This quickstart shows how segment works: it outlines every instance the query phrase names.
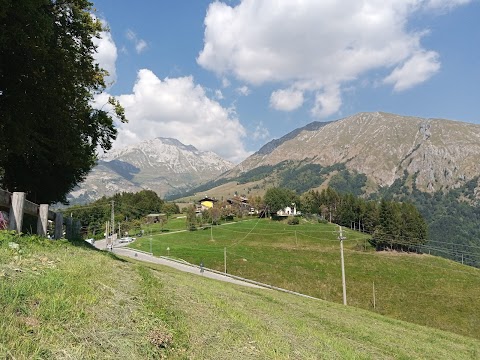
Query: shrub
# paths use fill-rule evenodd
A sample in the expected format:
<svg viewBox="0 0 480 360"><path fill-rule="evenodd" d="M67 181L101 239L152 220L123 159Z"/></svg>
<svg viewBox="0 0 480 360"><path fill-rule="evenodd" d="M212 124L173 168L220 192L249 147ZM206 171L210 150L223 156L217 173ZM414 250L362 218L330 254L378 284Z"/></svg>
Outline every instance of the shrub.
<svg viewBox="0 0 480 360"><path fill-rule="evenodd" d="M297 217L290 217L287 222L290 225L298 225L299 223L299 218Z"/></svg>

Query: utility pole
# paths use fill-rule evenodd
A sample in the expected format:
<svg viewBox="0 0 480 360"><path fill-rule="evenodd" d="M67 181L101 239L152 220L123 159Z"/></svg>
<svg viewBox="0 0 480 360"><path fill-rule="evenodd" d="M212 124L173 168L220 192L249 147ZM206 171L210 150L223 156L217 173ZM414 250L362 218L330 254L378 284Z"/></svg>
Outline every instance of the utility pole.
<svg viewBox="0 0 480 360"><path fill-rule="evenodd" d="M105 235L106 241L106 247L108 250L110 241L109 238L109 221L107 221L106 224L106 233L105 231L106 237Z"/></svg>
<svg viewBox="0 0 480 360"><path fill-rule="evenodd" d="M343 245L343 241L345 238L343 237L342 228L343 227L339 226L339 235L338 239L340 240L341 258L342 281L343 295L343 304L346 305L347 305L346 294L346 288L345 275L344 262Z"/></svg>
<svg viewBox="0 0 480 360"><path fill-rule="evenodd" d="M226 247L224 247L224 272L226 275L227 271L227 267L226 252Z"/></svg>
<svg viewBox="0 0 480 360"><path fill-rule="evenodd" d="M111 203L111 222L112 238L112 243L113 241L113 235L115 231L114 220L114 200L112 200Z"/></svg>
<svg viewBox="0 0 480 360"><path fill-rule="evenodd" d="M210 233L211 237L211 241L213 241L213 219L212 217L211 230L211 235Z"/></svg>

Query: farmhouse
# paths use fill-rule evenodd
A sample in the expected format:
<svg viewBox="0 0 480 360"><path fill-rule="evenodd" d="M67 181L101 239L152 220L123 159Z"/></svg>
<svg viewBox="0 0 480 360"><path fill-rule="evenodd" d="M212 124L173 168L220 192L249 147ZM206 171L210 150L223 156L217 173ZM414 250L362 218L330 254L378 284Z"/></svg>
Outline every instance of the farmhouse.
<svg viewBox="0 0 480 360"><path fill-rule="evenodd" d="M205 197L200 200L199 200L201 211L213 208L214 204L219 200L215 200L217 199L206 196Z"/></svg>
<svg viewBox="0 0 480 360"><path fill-rule="evenodd" d="M234 197L227 199L227 203L231 206L229 207L235 207L247 209L250 209L250 205L248 203L248 199L242 196L234 196Z"/></svg>
<svg viewBox="0 0 480 360"><path fill-rule="evenodd" d="M281 217L288 216L295 216L300 215L300 212L297 212L296 205L297 204L292 203L292 207L288 206L283 209L277 211L277 216L283 216Z"/></svg>

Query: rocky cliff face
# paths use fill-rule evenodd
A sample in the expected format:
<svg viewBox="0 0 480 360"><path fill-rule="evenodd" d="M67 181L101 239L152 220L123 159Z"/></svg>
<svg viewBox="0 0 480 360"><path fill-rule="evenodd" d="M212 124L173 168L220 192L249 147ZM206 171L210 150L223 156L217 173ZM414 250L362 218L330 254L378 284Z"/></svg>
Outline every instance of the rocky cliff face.
<svg viewBox="0 0 480 360"><path fill-rule="evenodd" d="M205 182L232 168L233 164L223 159L214 153L201 151L190 145L185 145L175 139L167 138L157 138L118 150L112 151L100 158L98 164L91 172L83 183L68 196L71 203L86 202L97 199L105 195L109 196L122 191L135 192L144 189L154 190L161 196L189 189L194 186Z"/></svg>
<svg viewBox="0 0 480 360"><path fill-rule="evenodd" d="M364 174L379 187L390 185L398 178L402 178L405 172L414 176L417 188L424 191L446 190L457 187L476 176L480 175L480 125L437 119L424 119L377 112L378 113L362 113L329 123L312 123L268 144L223 176L229 178L234 178L245 172L263 165L274 165L287 160L308 162L328 166L339 163L345 164L347 168Z"/></svg>

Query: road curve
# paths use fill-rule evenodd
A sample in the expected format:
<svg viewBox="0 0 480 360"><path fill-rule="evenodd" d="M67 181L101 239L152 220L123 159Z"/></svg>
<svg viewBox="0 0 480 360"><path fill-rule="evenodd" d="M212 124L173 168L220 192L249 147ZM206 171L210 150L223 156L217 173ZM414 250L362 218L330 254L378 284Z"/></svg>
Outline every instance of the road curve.
<svg viewBox="0 0 480 360"><path fill-rule="evenodd" d="M267 289L261 286L237 279L231 277L217 272L211 271L205 268L201 271L200 267L192 264L171 260L164 257L156 257L148 253L146 253L129 248L125 248L119 244L121 246L115 245L111 251L115 254L121 256L123 256L142 261L168 266L184 272L191 273L200 276L244 286L258 288ZM106 247L106 240L97 240L93 245L100 250L110 251Z"/></svg>

